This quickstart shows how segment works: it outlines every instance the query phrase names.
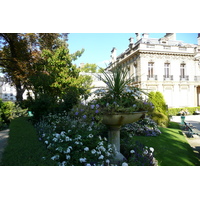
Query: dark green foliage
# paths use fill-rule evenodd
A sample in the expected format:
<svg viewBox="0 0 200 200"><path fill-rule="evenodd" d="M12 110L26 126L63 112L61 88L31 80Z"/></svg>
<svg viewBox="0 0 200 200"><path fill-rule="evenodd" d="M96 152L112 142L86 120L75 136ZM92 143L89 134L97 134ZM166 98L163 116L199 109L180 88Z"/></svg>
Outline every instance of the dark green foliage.
<svg viewBox="0 0 200 200"><path fill-rule="evenodd" d="M46 166L55 165L55 162L50 159L51 154L48 152L42 142L38 140L38 136L33 126L27 120L27 118L20 118L13 119L10 125L10 130L9 135L8 144L3 154L1 165L6 166Z"/></svg>
<svg viewBox="0 0 200 200"><path fill-rule="evenodd" d="M34 115L34 119L37 120L41 119L43 117L41 116L48 115L50 113L54 113L55 109L56 102L55 99L50 96L46 94L43 94L39 96L39 97L34 100L32 100L32 105L31 103L30 109L33 113Z"/></svg>

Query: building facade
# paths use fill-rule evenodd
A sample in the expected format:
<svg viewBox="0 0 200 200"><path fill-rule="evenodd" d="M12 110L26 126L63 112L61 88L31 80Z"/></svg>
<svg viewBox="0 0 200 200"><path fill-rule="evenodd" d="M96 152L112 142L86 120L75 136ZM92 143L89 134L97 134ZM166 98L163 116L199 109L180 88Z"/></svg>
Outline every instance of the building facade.
<svg viewBox="0 0 200 200"><path fill-rule="evenodd" d="M10 84L5 82L3 77L0 77L0 99L2 99L4 101L10 101L15 102L16 100L16 88ZM23 95L23 99L27 99L27 91L25 91Z"/></svg>
<svg viewBox="0 0 200 200"><path fill-rule="evenodd" d="M148 92L153 91L158 91L163 94L168 107L191 107L200 106L200 34L198 34L197 40L197 44L189 44L176 40L176 33L167 33L164 37L155 39L156 38L149 38L149 33L143 33L141 39L139 34L136 32L136 41L134 44L134 38L129 39L130 43L128 49L116 57L116 50L114 47L111 52L111 62L106 70L111 70L119 65L128 68L130 77L132 74L135 78L135 82L140 88L147 89Z"/></svg>

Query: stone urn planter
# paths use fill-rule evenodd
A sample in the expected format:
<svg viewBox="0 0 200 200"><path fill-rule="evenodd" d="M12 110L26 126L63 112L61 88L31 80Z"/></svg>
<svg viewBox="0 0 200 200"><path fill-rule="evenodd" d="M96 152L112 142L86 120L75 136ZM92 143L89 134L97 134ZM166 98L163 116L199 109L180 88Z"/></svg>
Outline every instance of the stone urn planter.
<svg viewBox="0 0 200 200"><path fill-rule="evenodd" d="M143 112L135 112L128 114L124 113L114 114L107 114L103 115L103 119L102 123L103 123L109 127L108 138L108 142L114 146L116 151L116 156L115 154L114 161L116 162L126 160L126 159L120 152L120 132L121 126L126 124L135 122L139 120L146 112L145 111Z"/></svg>

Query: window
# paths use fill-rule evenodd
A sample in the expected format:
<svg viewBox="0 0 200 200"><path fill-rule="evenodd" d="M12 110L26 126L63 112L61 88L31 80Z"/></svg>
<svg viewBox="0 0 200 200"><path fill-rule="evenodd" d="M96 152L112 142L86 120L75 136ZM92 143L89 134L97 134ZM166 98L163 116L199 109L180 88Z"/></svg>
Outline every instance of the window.
<svg viewBox="0 0 200 200"><path fill-rule="evenodd" d="M166 78L170 78L170 63L165 63L164 66L164 77Z"/></svg>
<svg viewBox="0 0 200 200"><path fill-rule="evenodd" d="M183 62L180 66L180 74L181 78L185 78L186 64L184 63Z"/></svg>
<svg viewBox="0 0 200 200"><path fill-rule="evenodd" d="M148 76L149 78L153 78L154 70L153 72L154 64L153 62L149 62L148 65Z"/></svg>

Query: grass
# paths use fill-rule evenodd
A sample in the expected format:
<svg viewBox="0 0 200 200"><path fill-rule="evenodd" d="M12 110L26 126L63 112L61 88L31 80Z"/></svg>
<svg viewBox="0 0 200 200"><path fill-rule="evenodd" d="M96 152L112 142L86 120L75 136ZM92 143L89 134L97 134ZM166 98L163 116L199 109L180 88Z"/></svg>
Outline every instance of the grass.
<svg viewBox="0 0 200 200"><path fill-rule="evenodd" d="M24 118L20 117L13 120L10 125L10 129L8 141L8 144L5 149L3 155L0 165L7 166L50 166L55 165L54 161L50 159L51 156L49 152L46 148L41 141L38 140L38 137L36 132L34 128L31 123L27 120L29 118ZM46 159L42 158L46 156Z"/></svg>
<svg viewBox="0 0 200 200"><path fill-rule="evenodd" d="M161 128L159 129L163 132L160 136L154 137L134 136L132 140L139 141L145 145L151 147L153 147L155 151L154 156L157 160L159 166L200 166L200 163L198 159L190 146L187 141L185 137L180 130L178 124L174 122L170 122L170 124L169 128Z"/></svg>

